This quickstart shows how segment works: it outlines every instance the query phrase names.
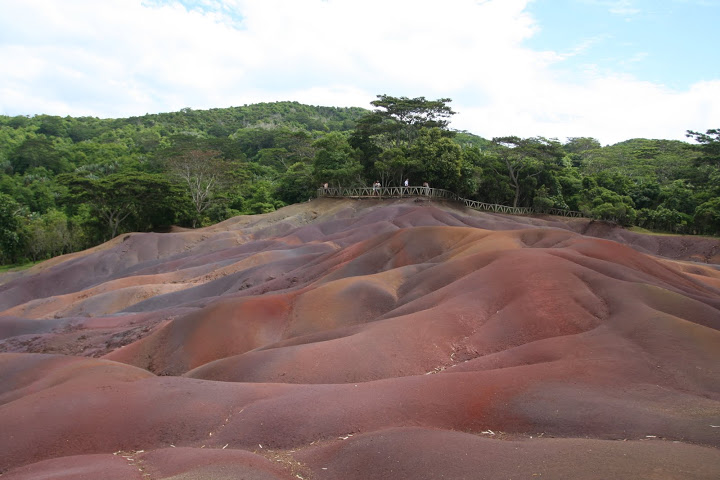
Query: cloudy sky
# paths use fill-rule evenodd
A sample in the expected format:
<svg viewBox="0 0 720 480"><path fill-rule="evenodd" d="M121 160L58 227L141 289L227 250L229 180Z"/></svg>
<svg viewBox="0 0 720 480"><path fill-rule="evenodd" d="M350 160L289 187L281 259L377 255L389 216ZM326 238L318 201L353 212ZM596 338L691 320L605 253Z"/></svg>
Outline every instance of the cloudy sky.
<svg viewBox="0 0 720 480"><path fill-rule="evenodd" d="M486 137L506 135L559 137L592 136L607 144L637 137L683 139L685 131L720 128L720 0L0 0L0 114L122 117L180 110L235 106L266 101L292 100L315 105L366 107L379 94L433 98L449 97L456 112L450 126Z"/></svg>

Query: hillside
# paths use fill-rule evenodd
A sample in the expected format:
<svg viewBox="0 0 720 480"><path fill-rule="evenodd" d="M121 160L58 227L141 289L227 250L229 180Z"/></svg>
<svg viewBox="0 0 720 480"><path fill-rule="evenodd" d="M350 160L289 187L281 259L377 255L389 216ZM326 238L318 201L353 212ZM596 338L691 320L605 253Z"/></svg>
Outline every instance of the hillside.
<svg viewBox="0 0 720 480"><path fill-rule="evenodd" d="M587 217L673 234L720 235L720 168L715 151L720 142L716 135L695 134L695 145L680 141L637 139L603 147L594 138L569 138L566 143L540 137L522 138L514 136L486 139L473 132L450 130L450 99L433 100L379 95L374 110L303 105L296 102L280 102L201 110L184 109L180 111L119 119L79 118L44 115L7 117L0 115L0 267L35 262L97 246L123 233L166 231L172 224L188 228L211 225L240 215L263 214L314 197L317 187L326 183L333 187L391 186L430 184L475 201L544 210L557 209L580 211Z"/></svg>
<svg viewBox="0 0 720 480"><path fill-rule="evenodd" d="M172 479L187 478L337 479L394 478L719 478L720 466L720 242L714 238L642 235L602 222L573 218L507 216L466 210L454 204L411 199L393 201L318 199L261 215L235 217L203 229L122 235L93 249L55 258L23 272L0 276L0 462L3 479L44 478Z"/></svg>

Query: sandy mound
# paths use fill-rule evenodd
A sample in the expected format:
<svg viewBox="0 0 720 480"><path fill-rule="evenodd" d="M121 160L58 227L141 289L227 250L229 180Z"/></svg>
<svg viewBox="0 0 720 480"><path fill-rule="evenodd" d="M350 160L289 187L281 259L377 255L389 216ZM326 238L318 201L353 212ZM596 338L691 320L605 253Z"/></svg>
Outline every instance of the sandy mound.
<svg viewBox="0 0 720 480"><path fill-rule="evenodd" d="M717 478L720 473L720 275L717 265L718 240L644 236L583 219L509 217L414 201L338 201L322 199L258 217L239 217L204 230L129 235L98 248L5 279L0 288L0 356L0 452L2 478L392 478L521 478L539 475L557 478Z"/></svg>

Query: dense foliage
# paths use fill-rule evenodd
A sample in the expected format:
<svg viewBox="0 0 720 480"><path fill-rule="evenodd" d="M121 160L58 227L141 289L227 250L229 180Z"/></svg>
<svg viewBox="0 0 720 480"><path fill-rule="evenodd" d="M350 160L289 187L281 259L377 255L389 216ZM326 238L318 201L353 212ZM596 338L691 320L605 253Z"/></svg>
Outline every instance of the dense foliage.
<svg viewBox="0 0 720 480"><path fill-rule="evenodd" d="M335 186L369 185L378 180L384 185L400 185L406 178L415 186L428 181L431 186L453 190L465 197L493 203L542 208L570 208L600 219L674 233L720 234L720 139L717 130L687 133L695 142L637 139L603 147L593 138L571 138L565 144L553 139L504 137L487 140L471 133L448 130L448 121L453 114L448 99L432 100L381 95L372 103L375 109L316 107L289 101L201 111L190 110L122 119L75 118L44 115L0 117L0 265L39 259L83 249L129 231L163 230L172 225L194 227L214 223L239 214L265 213L312 197L318 185L327 182Z"/></svg>

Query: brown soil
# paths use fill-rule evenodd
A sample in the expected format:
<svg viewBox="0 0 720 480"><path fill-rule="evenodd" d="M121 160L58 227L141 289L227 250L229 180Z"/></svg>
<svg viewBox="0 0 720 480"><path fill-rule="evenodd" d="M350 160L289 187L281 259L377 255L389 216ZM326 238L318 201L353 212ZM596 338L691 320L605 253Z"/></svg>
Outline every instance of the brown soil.
<svg viewBox="0 0 720 480"><path fill-rule="evenodd" d="M0 277L0 472L4 478L270 479L323 478L720 478L720 245L718 239L640 235L605 223L552 217L517 217L477 212L442 203L321 199L261 216L238 217L206 229L124 235L102 246Z"/></svg>

